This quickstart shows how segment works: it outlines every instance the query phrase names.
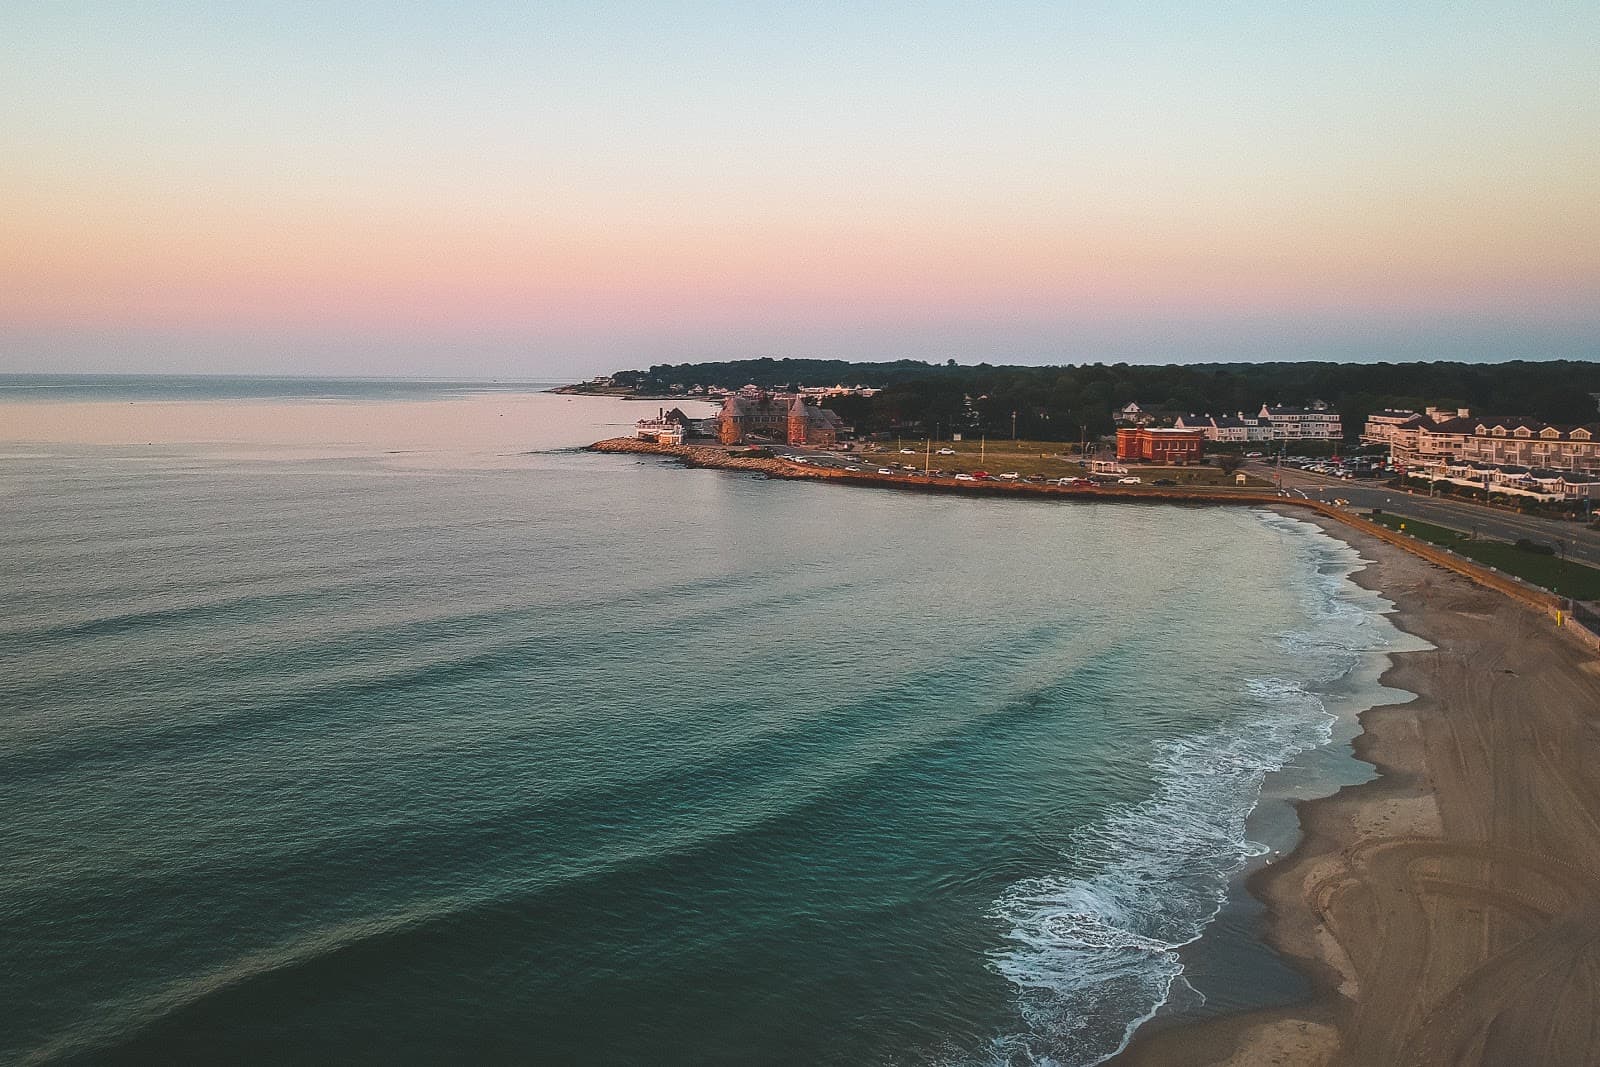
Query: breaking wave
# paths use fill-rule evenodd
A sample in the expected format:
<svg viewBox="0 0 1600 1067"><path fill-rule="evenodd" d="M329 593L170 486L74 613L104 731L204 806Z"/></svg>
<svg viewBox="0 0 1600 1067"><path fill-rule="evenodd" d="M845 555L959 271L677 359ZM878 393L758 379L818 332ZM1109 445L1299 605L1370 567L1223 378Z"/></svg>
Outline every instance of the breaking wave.
<svg viewBox="0 0 1600 1067"><path fill-rule="evenodd" d="M1335 719L1315 690L1347 674L1363 651L1384 647L1367 610L1347 599L1345 581L1357 554L1332 539L1307 537L1297 545L1311 565L1302 591L1313 622L1307 629L1278 634L1277 645L1307 677L1307 683L1279 678L1251 679L1239 695L1240 717L1223 728L1157 742L1151 759L1155 794L1073 833L1068 854L1074 871L1014 883L995 903L992 915L1003 927L1004 944L992 953L991 966L1012 984L1025 1029L993 1040L992 1064L1058 1067L1101 1064L1126 1048L1135 1031L1177 996L1200 997L1184 980L1180 949L1198 939L1226 902L1232 877L1266 848L1250 840L1245 827L1268 774L1282 769L1297 755L1331 742ZM1268 525L1307 529L1297 521L1264 514Z"/></svg>
<svg viewBox="0 0 1600 1067"><path fill-rule="evenodd" d="M1135 1030L1167 1002L1184 971L1177 950L1198 938L1225 902L1230 877L1263 849L1246 837L1246 822L1268 773L1281 769L1294 755L1328 742L1334 720L1317 698L1293 683L1261 679L1250 684L1251 698L1265 713L1250 717L1242 731L1216 732L1160 742L1153 763L1160 784L1154 796L1073 834L1072 855L1095 873L1076 877L1042 877L1017 883L996 903L995 916L1006 925L1008 946L994 955L993 966L1015 986L1027 1031L997 1041L997 1062L1012 1064L1097 1064L1123 1050Z"/></svg>

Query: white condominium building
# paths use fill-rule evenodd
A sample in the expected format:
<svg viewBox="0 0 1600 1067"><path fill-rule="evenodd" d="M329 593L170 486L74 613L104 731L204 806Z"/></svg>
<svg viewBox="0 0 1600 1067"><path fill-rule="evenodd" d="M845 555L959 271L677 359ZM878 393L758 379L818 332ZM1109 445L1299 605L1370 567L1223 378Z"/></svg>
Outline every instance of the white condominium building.
<svg viewBox="0 0 1600 1067"><path fill-rule="evenodd" d="M1273 439L1283 441L1310 440L1340 440L1344 436L1339 413L1327 409L1325 405L1314 405L1308 408L1263 405L1257 417L1273 427Z"/></svg>

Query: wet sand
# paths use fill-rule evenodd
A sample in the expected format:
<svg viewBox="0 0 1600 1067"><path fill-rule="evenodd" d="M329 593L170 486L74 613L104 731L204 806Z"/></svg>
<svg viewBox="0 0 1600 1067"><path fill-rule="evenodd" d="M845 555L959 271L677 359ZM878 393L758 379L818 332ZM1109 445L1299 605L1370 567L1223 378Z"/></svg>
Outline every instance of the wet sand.
<svg viewBox="0 0 1600 1067"><path fill-rule="evenodd" d="M1361 531L1296 509L1376 562L1353 577L1396 603L1395 624L1437 646L1435 651L1396 653L1384 684L1419 694L1414 702L1367 711L1354 749L1381 772L1373 781L1298 806L1303 838L1293 853L1256 873L1249 888L1267 904L1266 938L1312 978L1316 993L1308 1004L1182 1024L1140 1035L1116 1064L1572 1065L1600 1063L1600 657L1535 610Z"/></svg>

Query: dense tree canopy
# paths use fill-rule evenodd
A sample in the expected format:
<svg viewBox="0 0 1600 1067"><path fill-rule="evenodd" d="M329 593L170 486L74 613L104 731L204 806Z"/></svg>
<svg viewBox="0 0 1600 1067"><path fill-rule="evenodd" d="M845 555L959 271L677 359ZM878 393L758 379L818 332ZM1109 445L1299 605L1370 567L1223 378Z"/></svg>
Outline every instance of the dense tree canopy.
<svg viewBox="0 0 1600 1067"><path fill-rule="evenodd" d="M799 385L866 385L882 389L876 396L827 402L861 430L940 426L1009 435L1014 412L1018 434L1028 438L1066 440L1110 431L1113 411L1130 400L1179 412L1221 414L1257 410L1263 403L1301 405L1322 399L1342 413L1348 435L1357 435L1369 412L1386 407L1470 407L1475 413L1526 416L1564 423L1600 421L1594 395L1600 392L1600 362L1559 361L1476 364L1443 362L1354 364L1323 362L1140 366L1124 364L1041 367L935 364L909 360L887 363L769 358L728 362L653 366L647 371L619 372L617 380L648 390L695 385L735 388L751 383L771 389Z"/></svg>

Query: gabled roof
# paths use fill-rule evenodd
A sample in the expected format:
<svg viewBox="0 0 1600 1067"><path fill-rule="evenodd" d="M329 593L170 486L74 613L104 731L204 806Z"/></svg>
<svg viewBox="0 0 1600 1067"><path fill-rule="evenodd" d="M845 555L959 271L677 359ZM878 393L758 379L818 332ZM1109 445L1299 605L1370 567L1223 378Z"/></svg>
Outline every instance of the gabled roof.
<svg viewBox="0 0 1600 1067"><path fill-rule="evenodd" d="M806 406L806 416L809 421L838 429L843 426L842 419L832 410L826 408Z"/></svg>
<svg viewBox="0 0 1600 1067"><path fill-rule="evenodd" d="M1600 434L1600 425L1584 424L1577 425L1548 423L1541 420L1522 417L1484 417L1451 418L1423 427L1430 432L1442 434L1477 435L1491 435L1496 429L1503 430L1508 437L1520 429L1524 429L1534 436L1547 440L1575 440L1584 439L1573 435L1581 431L1591 438ZM1544 431L1554 429L1559 437L1545 436Z"/></svg>

